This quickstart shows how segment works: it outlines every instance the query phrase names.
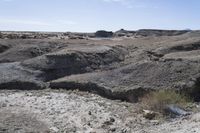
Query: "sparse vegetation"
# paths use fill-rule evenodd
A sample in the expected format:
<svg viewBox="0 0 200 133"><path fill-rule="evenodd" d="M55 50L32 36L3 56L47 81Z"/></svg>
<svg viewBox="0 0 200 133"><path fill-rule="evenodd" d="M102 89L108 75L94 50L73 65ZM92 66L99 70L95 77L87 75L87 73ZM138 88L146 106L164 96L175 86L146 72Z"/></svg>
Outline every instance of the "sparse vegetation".
<svg viewBox="0 0 200 133"><path fill-rule="evenodd" d="M164 110L167 105L176 105L180 107L185 108L188 104L192 102L192 100L185 94L183 94L179 92L172 90L158 90L160 91L155 91L151 92L140 99L140 100L142 104L142 108L144 109L148 109L157 112L164 113Z"/></svg>

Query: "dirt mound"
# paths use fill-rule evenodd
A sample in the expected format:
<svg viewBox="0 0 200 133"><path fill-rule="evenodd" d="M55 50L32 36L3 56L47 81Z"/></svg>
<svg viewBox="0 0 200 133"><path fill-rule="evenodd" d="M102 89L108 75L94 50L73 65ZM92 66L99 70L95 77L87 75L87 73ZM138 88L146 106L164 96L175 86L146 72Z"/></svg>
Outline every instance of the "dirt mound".
<svg viewBox="0 0 200 133"><path fill-rule="evenodd" d="M121 47L116 47L100 46L90 45L92 46L87 46L76 48L67 48L54 53L46 54L45 55L22 62L22 65L29 68L42 71L46 80L47 81L58 78L63 77L67 75L77 74L94 71L94 70L99 69L105 65L109 65L115 62L119 62L124 60L126 53L127 55L127 51L125 48Z"/></svg>
<svg viewBox="0 0 200 133"><path fill-rule="evenodd" d="M2 63L13 62L17 62L25 60L46 54L50 52L55 51L62 47L66 47L67 45L66 43L42 40L28 40L30 39L25 40L17 39L13 40L8 39L4 40L0 40L0 62Z"/></svg>
<svg viewBox="0 0 200 133"><path fill-rule="evenodd" d="M165 62L157 63L148 62L137 64L132 64L121 68L103 72L83 74L81 75L75 75L60 79L51 82L50 87L53 88L59 88L74 89L79 88L83 90L86 89L86 90L95 91L99 94L103 96L116 99L120 99L134 102L138 100L138 98L145 94L147 92L151 90L159 89L174 88L181 90L182 89L190 89L196 86L195 80L196 80L195 76L197 76L200 66L196 63L186 62L174 61Z"/></svg>

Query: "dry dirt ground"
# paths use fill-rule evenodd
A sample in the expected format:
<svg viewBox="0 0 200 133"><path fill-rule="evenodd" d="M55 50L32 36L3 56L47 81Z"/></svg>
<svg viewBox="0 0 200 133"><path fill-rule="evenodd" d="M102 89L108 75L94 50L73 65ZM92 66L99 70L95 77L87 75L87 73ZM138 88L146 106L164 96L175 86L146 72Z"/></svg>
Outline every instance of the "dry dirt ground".
<svg viewBox="0 0 200 133"><path fill-rule="evenodd" d="M48 90L32 91L24 91L14 90L10 91L0 90L0 132L5 133L17 133L38 132L43 133L47 132L54 133L58 132L63 133L63 132L70 133L116 133L186 133L196 133L200 132L200 113L193 114L189 116L166 121L160 120L148 120L142 117L139 109L139 105L120 101L116 100L110 100L91 93L75 91L55 90L54 91L47 89Z"/></svg>

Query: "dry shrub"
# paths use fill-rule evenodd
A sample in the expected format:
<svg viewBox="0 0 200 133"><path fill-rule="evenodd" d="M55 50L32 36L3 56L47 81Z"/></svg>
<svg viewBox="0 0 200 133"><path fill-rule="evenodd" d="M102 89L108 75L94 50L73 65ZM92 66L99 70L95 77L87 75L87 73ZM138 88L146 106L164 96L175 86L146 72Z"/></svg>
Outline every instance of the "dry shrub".
<svg viewBox="0 0 200 133"><path fill-rule="evenodd" d="M192 102L192 101L189 97L184 94L182 94L173 90L157 90L159 91L154 91L149 93L140 99L141 103L142 103L142 107L143 109L147 109L158 112L163 113L164 110L167 105L172 105L170 104L176 105L183 108L187 106L188 104Z"/></svg>

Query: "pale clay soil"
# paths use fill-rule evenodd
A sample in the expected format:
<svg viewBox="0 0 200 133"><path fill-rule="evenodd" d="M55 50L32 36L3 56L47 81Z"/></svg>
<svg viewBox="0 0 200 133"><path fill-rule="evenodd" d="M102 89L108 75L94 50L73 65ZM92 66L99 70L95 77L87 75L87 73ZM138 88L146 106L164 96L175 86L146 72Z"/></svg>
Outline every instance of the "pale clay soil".
<svg viewBox="0 0 200 133"><path fill-rule="evenodd" d="M187 133L200 133L200 113L193 114L189 116L168 121L151 120L147 120L143 118L141 113L139 110L139 105L120 101L116 100L117 101L110 100L91 93L75 91L55 90L51 90L47 90L33 91L0 90L0 133L15 133L38 132L58 132L63 133L61 132L72 133L70 132L79 133L112 133L110 132L119 133Z"/></svg>

